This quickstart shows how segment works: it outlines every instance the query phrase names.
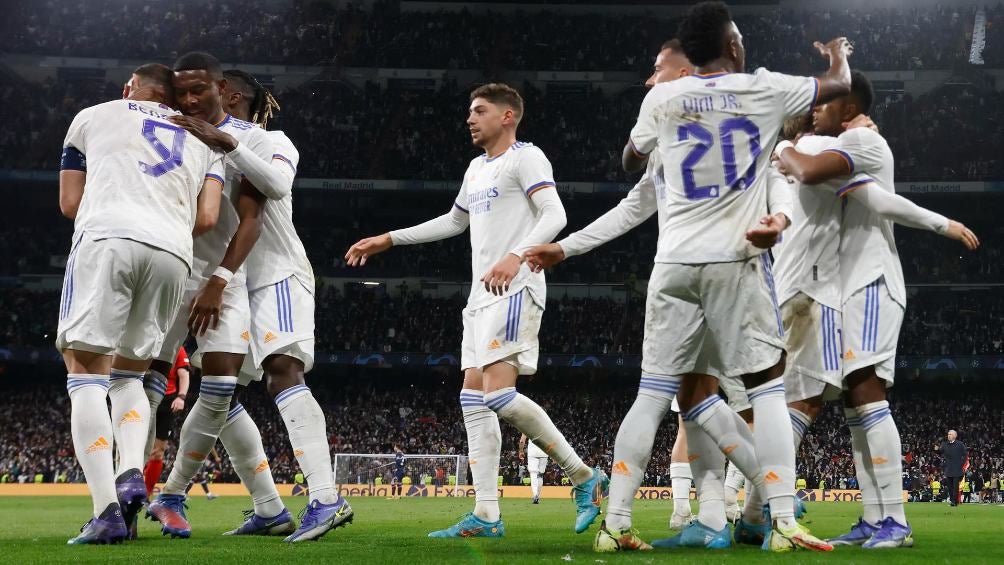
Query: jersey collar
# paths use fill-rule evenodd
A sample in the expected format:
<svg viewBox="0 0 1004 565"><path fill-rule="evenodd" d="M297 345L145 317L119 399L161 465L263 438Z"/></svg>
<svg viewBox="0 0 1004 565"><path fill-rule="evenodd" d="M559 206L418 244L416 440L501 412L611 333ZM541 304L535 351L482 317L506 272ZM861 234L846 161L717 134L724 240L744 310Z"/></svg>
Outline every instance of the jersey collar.
<svg viewBox="0 0 1004 565"><path fill-rule="evenodd" d="M218 123L214 124L214 127L218 127L217 128L221 127L226 124L230 121L232 117L230 114L226 113L224 118Z"/></svg>
<svg viewBox="0 0 1004 565"><path fill-rule="evenodd" d="M694 74L690 76L692 76L704 80L720 77L730 73L726 71L719 71L719 72L704 74Z"/></svg>

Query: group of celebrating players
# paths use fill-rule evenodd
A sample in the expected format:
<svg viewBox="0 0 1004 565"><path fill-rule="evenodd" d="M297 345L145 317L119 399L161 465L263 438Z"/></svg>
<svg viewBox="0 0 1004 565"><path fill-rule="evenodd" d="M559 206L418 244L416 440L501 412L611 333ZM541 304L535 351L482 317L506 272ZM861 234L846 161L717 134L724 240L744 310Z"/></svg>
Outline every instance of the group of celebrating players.
<svg viewBox="0 0 1004 565"><path fill-rule="evenodd" d="M757 544L770 551L831 550L835 544L887 548L913 545L899 481L902 466L900 438L886 400L907 295L893 236L893 222L942 234L975 250L979 240L962 225L895 195L892 152L867 115L874 95L866 77L849 69L850 43L843 37L815 47L831 66L821 78L794 77L760 69L747 75L742 37L723 3L705 1L689 9L677 36L658 53L646 97L623 153L623 167L644 174L620 204L579 232L550 244L567 223L549 161L538 147L515 139L525 108L520 93L505 84L489 83L472 91L467 122L473 144L485 152L471 161L450 211L423 224L360 240L345 253L350 267L392 247L441 240L471 230L472 284L463 319L460 403L468 440L476 507L453 525L429 537L504 537L497 489L502 417L562 468L573 486L577 534L596 521L605 492L610 500L593 546L598 552ZM86 109L76 117L65 140L60 179L60 205L76 226L64 284L57 341L67 364L74 446L93 498L95 516L70 543L106 543L122 541L148 498L142 475L150 416L163 396L165 369L189 331L196 337L203 375L199 395L182 428L178 457L161 494L147 506L167 534L189 537L183 492L219 438L254 500L254 511L232 535L285 533L289 542L313 539L352 520L352 510L334 486L323 413L302 379L313 363L313 274L292 222L291 190L298 152L282 133L263 129L277 104L250 74L223 70L210 55L192 52L170 68L150 64L137 69L122 99ZM658 211L659 239L648 291L640 390L617 435L610 474L585 464L540 406L516 390L517 376L536 372L540 321L547 301L544 270L628 232ZM862 498L862 517L847 533L825 542L795 520L804 510L795 498L795 450L825 401L843 398ZM258 430L237 399L240 387L265 374L311 496L298 527L276 492ZM680 534L648 544L632 526L631 513L660 422L672 408L682 420L671 467L675 503L672 524ZM700 511L690 514L690 480L695 483ZM748 486L743 510L735 502L744 481Z"/></svg>

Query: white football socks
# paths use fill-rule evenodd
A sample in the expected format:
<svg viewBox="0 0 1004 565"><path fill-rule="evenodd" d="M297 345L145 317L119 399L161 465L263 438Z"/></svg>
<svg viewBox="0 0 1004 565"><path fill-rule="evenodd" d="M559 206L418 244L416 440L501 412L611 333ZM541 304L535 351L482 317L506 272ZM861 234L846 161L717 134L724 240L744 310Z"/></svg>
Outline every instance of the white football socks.
<svg viewBox="0 0 1004 565"><path fill-rule="evenodd" d="M893 418L887 401L879 401L857 407L858 416L865 431L875 477L877 482L879 495L885 517L892 517L900 524L907 525L902 494L902 447L900 435Z"/></svg>
<svg viewBox="0 0 1004 565"><path fill-rule="evenodd" d="M484 395L485 405L524 434L554 460L566 474L575 487L592 479L593 471L579 457L542 408L531 400L518 392L514 387L507 387Z"/></svg>
<svg viewBox="0 0 1004 565"><path fill-rule="evenodd" d="M252 497L255 514L263 518L272 518L281 514L285 507L278 493L264 449L260 432L250 416L239 403L228 412L225 424L220 433L219 437L231 461L232 466Z"/></svg>
<svg viewBox="0 0 1004 565"><path fill-rule="evenodd" d="M726 527L727 521L725 513L724 490L724 472L726 457L716 441L694 420L685 417L684 424L687 435L690 464L694 477L699 502L698 521L706 527L719 531Z"/></svg>
<svg viewBox="0 0 1004 565"><path fill-rule="evenodd" d="M148 459L152 450L155 441L156 421L156 416L158 408L164 397L167 386L167 377L158 371L150 370L146 375L144 381L144 391L149 402L150 410L150 420L146 444L144 451L144 460Z"/></svg>
<svg viewBox="0 0 1004 565"><path fill-rule="evenodd" d="M787 408L783 379L779 377L747 391L754 413L755 428L753 434L755 439L756 451L762 474L762 491L770 506L771 516L781 527L792 527L796 525L794 516L795 458L792 424ZM761 484L756 484L757 489L761 489Z"/></svg>
<svg viewBox="0 0 1004 565"><path fill-rule="evenodd" d="M488 522L497 522L500 518L500 510L498 500L498 471L501 449L501 431L497 415L484 404L484 395L482 391L471 389L461 389L460 399L465 427L467 432L469 461L476 500L474 514L479 518Z"/></svg>
<svg viewBox="0 0 1004 565"><path fill-rule="evenodd" d="M237 383L237 376L214 376L204 375L201 380L199 396L185 420L182 427L177 455L163 490L164 494L179 495L184 494L188 485L198 472L203 463L216 443L227 417L230 401Z"/></svg>
<svg viewBox="0 0 1004 565"><path fill-rule="evenodd" d="M727 467L724 482L725 502L727 506L738 505L738 493L743 487L746 481L745 476L733 462L729 461Z"/></svg>
<svg viewBox="0 0 1004 565"><path fill-rule="evenodd" d="M689 463L673 462L670 466L670 475L674 506L674 513L681 515L686 515L691 513L690 496L691 485L693 478L692 470Z"/></svg>
<svg viewBox="0 0 1004 565"><path fill-rule="evenodd" d="M340 498L334 484L333 470L324 414L321 408L306 385L296 385L278 393L274 399L286 427L291 446L298 463L306 478L310 500L317 500L322 504L333 504Z"/></svg>
<svg viewBox="0 0 1004 565"><path fill-rule="evenodd" d="M105 510L109 504L117 503L117 499L112 451L113 430L107 407L109 376L93 374L67 374L67 389L71 402L71 432L75 454L83 472L92 498L93 513L95 517Z"/></svg>
<svg viewBox="0 0 1004 565"><path fill-rule="evenodd" d="M805 413L795 408L789 406L788 409L792 427L795 452L797 454L803 439L808 429L812 424L812 419Z"/></svg>
<svg viewBox="0 0 1004 565"><path fill-rule="evenodd" d="M879 495L879 490L872 463L866 432L862 426L857 409L845 407L844 411L851 437L851 444L856 474L862 495L863 511L862 519L875 527L885 517Z"/></svg>
<svg viewBox="0 0 1004 565"><path fill-rule="evenodd" d="M140 372L112 369L110 375L110 385L107 393L111 401L111 418L119 460L116 475L131 469L143 470L146 462L145 448L150 430L150 404L144 389L144 373Z"/></svg>
<svg viewBox="0 0 1004 565"><path fill-rule="evenodd" d="M680 383L679 378L668 378L643 375L637 397L621 424L615 441L613 465L611 469L606 524L613 531L630 529L633 502L644 477L651 456L656 434L663 419L669 410Z"/></svg>
<svg viewBox="0 0 1004 565"><path fill-rule="evenodd" d="M537 499L540 495L542 483L542 479L537 472L532 471L529 473L530 477L530 484L532 496Z"/></svg>

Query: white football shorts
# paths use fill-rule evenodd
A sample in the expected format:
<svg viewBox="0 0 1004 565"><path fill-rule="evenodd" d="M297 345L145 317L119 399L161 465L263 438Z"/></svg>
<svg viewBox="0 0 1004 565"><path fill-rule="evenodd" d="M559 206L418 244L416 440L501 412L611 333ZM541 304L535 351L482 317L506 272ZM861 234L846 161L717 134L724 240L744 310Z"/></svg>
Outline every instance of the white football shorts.
<svg viewBox="0 0 1004 565"><path fill-rule="evenodd" d="M464 308L462 316L463 330L461 369L476 368L480 369L500 361L505 361L516 367L519 375L531 375L536 372L539 353L538 335L544 309L534 302L528 290L524 290L479 309Z"/></svg>
<svg viewBox="0 0 1004 565"><path fill-rule="evenodd" d="M218 325L216 329L210 327L203 336L196 336L198 348L194 355L189 356L193 365L200 368L203 354L209 352L244 354L248 352L250 336L249 328L250 318L247 288L243 283L225 287L223 295L223 303ZM169 331L162 348L156 357L158 361L173 363L178 349L182 345L189 334L188 321L191 310L191 304L204 283L200 283L199 288L185 291L182 305Z"/></svg>
<svg viewBox="0 0 1004 565"><path fill-rule="evenodd" d="M895 358L899 335L905 312L904 306L894 300L888 290L883 276L867 286L856 291L846 298L843 305L843 325L844 337L843 372L845 376L857 370L874 365L878 376L887 382L887 386L892 386L895 374Z"/></svg>
<svg viewBox="0 0 1004 565"><path fill-rule="evenodd" d="M315 325L315 298L294 275L272 285L257 289L250 293L251 325L253 367L260 369L264 360L271 355L286 355L300 360L304 365L304 372L310 371L314 365Z"/></svg>
<svg viewBox="0 0 1004 565"><path fill-rule="evenodd" d="M784 382L787 402L799 401L821 396L826 400L832 400L839 397L842 381L842 317L841 312L820 303L800 292L780 306L788 345Z"/></svg>
<svg viewBox="0 0 1004 565"><path fill-rule="evenodd" d="M541 457L528 457L527 462L528 460L527 467L528 471L542 475L546 472L547 465L548 461L547 457L539 458Z"/></svg>

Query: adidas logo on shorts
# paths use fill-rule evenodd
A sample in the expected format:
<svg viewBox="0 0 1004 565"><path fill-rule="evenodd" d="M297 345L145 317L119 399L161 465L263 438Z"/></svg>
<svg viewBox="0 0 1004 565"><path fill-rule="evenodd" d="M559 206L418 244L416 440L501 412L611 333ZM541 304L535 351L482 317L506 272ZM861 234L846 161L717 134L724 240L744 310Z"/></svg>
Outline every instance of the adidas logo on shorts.
<svg viewBox="0 0 1004 565"><path fill-rule="evenodd" d="M500 348L501 346L500 342L496 339L494 339L489 343L488 348L490 350L495 350Z"/></svg>

